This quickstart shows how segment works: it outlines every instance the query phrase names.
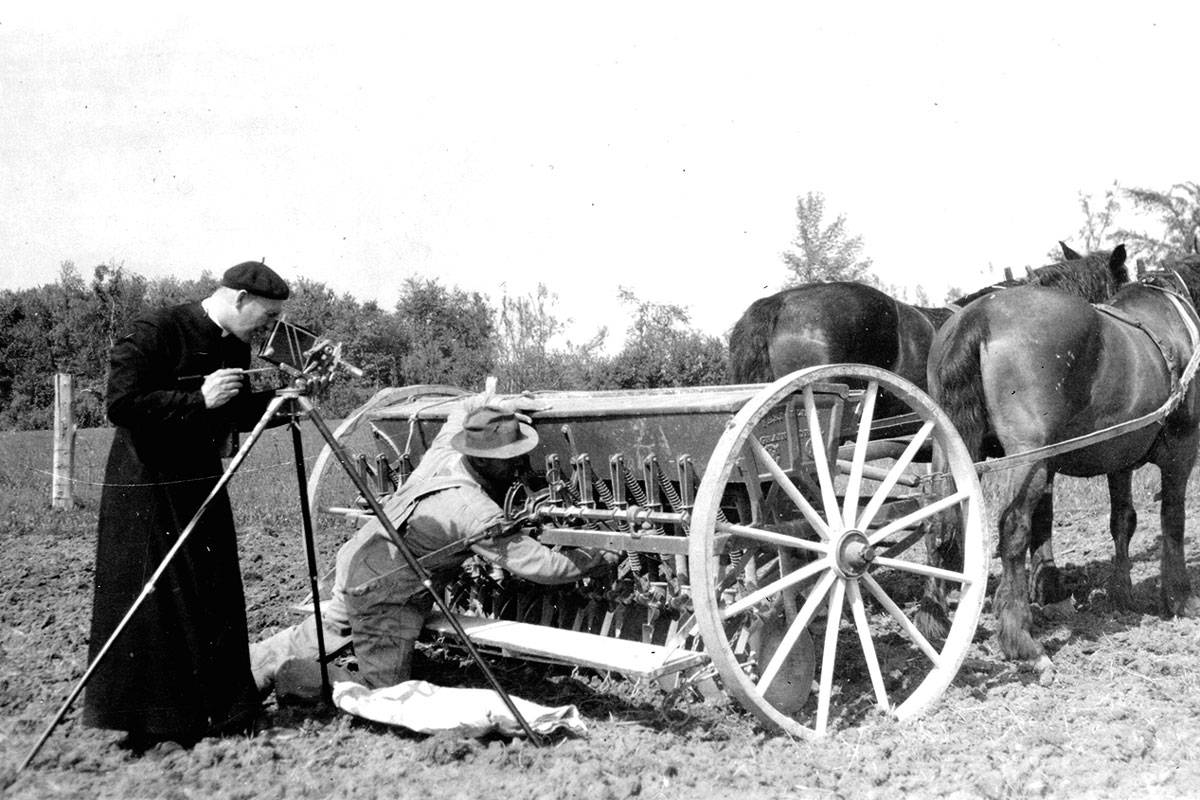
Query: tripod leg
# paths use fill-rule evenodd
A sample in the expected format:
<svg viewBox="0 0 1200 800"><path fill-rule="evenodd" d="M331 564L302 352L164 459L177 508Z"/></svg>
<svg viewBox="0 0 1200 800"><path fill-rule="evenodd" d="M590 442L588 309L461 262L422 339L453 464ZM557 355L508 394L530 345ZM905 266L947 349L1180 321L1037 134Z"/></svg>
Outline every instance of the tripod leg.
<svg viewBox="0 0 1200 800"><path fill-rule="evenodd" d="M300 432L294 414L290 425L292 436L299 493L299 498L310 586L313 600L313 608L320 669L323 701L328 705L332 705L332 693L327 662L320 597L319 579L315 548L313 526L306 488L307 482L303 446Z"/></svg>
<svg viewBox="0 0 1200 800"><path fill-rule="evenodd" d="M17 769L18 773L30 764L84 688L117 639L149 595L153 592L158 581L178 552L186 542L210 504L223 489L243 462L271 419L285 401L285 397L277 396L271 400L264 414L208 495L194 514L143 588L141 592L86 670L83 676L68 696L46 729Z"/></svg>
<svg viewBox="0 0 1200 800"><path fill-rule="evenodd" d="M407 565L420 580L424 588L430 595L434 603L443 614L474 661L479 666L485 677L532 743L541 745L541 739L521 713L480 654L445 601L433 586L431 575L412 553L386 514L371 488L355 468L348 456L312 403L303 395L296 399L325 439L338 462L367 502L376 519L384 529Z"/></svg>

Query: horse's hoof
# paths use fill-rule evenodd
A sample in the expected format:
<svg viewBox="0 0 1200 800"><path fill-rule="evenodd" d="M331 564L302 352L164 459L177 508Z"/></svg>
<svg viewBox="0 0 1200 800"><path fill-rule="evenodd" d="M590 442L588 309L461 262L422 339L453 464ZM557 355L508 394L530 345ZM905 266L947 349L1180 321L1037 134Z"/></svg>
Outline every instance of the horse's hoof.
<svg viewBox="0 0 1200 800"><path fill-rule="evenodd" d="M923 600L919 605L913 616L913 621L920 633L932 644L939 645L945 640L950 628L950 622L946 610L931 601Z"/></svg>
<svg viewBox="0 0 1200 800"><path fill-rule="evenodd" d="M1043 663L1052 664L1041 645L1036 642L1026 630L1006 631L1002 626L997 635L1002 655L1006 660L1027 662L1031 666L1041 670Z"/></svg>
<svg viewBox="0 0 1200 800"><path fill-rule="evenodd" d="M1076 614L1076 608L1072 598L1070 596L1060 601L1042 606L1038 609L1042 618L1046 621L1059 621L1071 618Z"/></svg>
<svg viewBox="0 0 1200 800"><path fill-rule="evenodd" d="M1033 668L1039 673L1038 682L1040 686L1047 687L1054 683L1056 676L1056 671L1053 663L1047 655L1044 655L1034 663Z"/></svg>
<svg viewBox="0 0 1200 800"><path fill-rule="evenodd" d="M1105 588L1105 598L1107 606L1118 611L1129 611L1134 609L1132 586L1127 577L1124 581L1118 580L1108 582Z"/></svg>
<svg viewBox="0 0 1200 800"><path fill-rule="evenodd" d="M1031 590L1031 602L1043 606L1050 606L1058 603L1070 597L1070 592L1065 589L1057 567L1045 567L1034 579Z"/></svg>
<svg viewBox="0 0 1200 800"><path fill-rule="evenodd" d="M1185 618L1200 618L1200 598L1193 596L1188 596L1183 600L1167 606L1171 609L1174 616Z"/></svg>

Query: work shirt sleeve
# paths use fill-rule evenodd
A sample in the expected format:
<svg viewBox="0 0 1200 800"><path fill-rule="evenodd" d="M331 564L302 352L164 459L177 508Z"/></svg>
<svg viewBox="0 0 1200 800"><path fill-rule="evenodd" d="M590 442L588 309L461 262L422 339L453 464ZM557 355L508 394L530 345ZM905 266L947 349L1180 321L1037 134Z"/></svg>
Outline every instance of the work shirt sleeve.
<svg viewBox="0 0 1200 800"><path fill-rule="evenodd" d="M406 542L418 557L455 541L459 541L490 563L498 565L517 577L543 584L571 583L580 579L588 572L603 563L603 557L588 550L555 551L525 534L513 534L502 536L505 520L502 510L479 490L463 487L438 492L419 501L407 524ZM446 566L442 563L429 565L432 571ZM463 550L457 556L446 561L461 561Z"/></svg>
<svg viewBox="0 0 1200 800"><path fill-rule="evenodd" d="M576 582L603 563L602 555L588 549L578 549L559 551L549 548L527 535L519 534L483 540L472 546L471 550L492 564L497 564L517 577L541 584L559 584Z"/></svg>

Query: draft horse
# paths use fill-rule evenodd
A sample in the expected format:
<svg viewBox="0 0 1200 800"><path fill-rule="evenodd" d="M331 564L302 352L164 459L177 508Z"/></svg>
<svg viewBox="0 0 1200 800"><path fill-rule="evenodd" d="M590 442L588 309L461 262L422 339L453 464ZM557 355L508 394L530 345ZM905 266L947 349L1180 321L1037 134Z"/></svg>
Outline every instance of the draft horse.
<svg viewBox="0 0 1200 800"><path fill-rule="evenodd" d="M936 330L959 308L997 290L1030 283L1058 287L1099 301L1110 293L1105 260L1081 256L1062 245L1067 260L1031 271L1027 280L1007 280L984 287L943 307L910 306L867 284L845 281L807 284L786 289L753 302L736 322L730 334L730 379L735 383L769 382L804 367L842 363L862 363L886 369L925 389L928 352Z"/></svg>
<svg viewBox="0 0 1200 800"><path fill-rule="evenodd" d="M1108 587L1115 604L1129 605L1131 593L1129 543L1137 521L1130 490L1133 470L1150 462L1160 467L1162 484L1161 600L1168 614L1200 617L1200 601L1192 593L1183 561L1184 492L1200 442L1200 387L1193 383L1176 394L1181 369L1196 348L1200 322L1194 309L1196 277L1183 283L1155 272L1138 283L1127 283L1124 246L1115 249L1107 262L1113 285L1122 284L1104 306L1096 307L1081 297L1037 287L1024 287L991 294L965 307L941 328L931 344L928 368L929 392L953 423L977 461L990 439L1005 453L1015 454L1058 443L1154 412L1173 398L1179 403L1161 422L1086 446L1012 468L1009 497L1000 515L998 548L1003 571L994 599L1001 650L1010 659L1040 659L1045 651L1032 637L1026 552L1034 538L1049 542L1052 519L1052 490L1054 475L1107 476L1110 498L1110 528L1115 547L1114 568ZM943 545L954 537L943 528L953 525L952 515L943 515L931 525L931 544ZM932 581L928 591L938 593L942 587Z"/></svg>
<svg viewBox="0 0 1200 800"><path fill-rule="evenodd" d="M865 284L843 281L811 284L790 288L753 302L735 324L730 337L730 376L734 383L766 382L808 366L842 363L862 363L887 369L922 387L925 383L925 364L935 326L923 312Z"/></svg>

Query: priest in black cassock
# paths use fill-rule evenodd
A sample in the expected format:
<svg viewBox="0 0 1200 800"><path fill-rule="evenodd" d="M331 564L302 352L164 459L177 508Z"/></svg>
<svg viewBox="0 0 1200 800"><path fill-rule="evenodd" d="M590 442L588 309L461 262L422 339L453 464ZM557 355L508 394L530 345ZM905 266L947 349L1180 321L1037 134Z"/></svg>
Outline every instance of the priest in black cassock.
<svg viewBox="0 0 1200 800"><path fill-rule="evenodd" d="M138 319L112 350L106 410L116 429L107 464L99 517L89 661L94 659L223 472L222 456L228 455L236 430L250 430L266 410L272 392L252 393L242 372L249 364L251 334L275 323L289 287L273 270L256 261L230 267L211 297L152 312ZM126 731L125 745L139 751L165 740L189 746L204 736L246 731L262 707L249 665L246 613L232 513L227 493L220 492L160 580L95 671L86 691L84 721L89 726Z"/></svg>

